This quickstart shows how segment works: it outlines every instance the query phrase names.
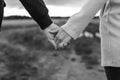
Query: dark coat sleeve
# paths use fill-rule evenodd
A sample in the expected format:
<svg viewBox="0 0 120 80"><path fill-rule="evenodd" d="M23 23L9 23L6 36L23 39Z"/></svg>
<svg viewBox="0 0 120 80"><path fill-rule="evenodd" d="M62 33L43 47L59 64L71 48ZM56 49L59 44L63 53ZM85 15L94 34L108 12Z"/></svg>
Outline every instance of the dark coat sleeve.
<svg viewBox="0 0 120 80"><path fill-rule="evenodd" d="M41 29L45 29L47 27L51 24L52 24L52 21L49 15L48 14L48 10L44 2L42 1L44 0L20 0L23 5L32 17L36 22L40 25Z"/></svg>
<svg viewBox="0 0 120 80"><path fill-rule="evenodd" d="M0 0L0 31L1 29L2 19L3 19L4 7L5 5L4 0Z"/></svg>

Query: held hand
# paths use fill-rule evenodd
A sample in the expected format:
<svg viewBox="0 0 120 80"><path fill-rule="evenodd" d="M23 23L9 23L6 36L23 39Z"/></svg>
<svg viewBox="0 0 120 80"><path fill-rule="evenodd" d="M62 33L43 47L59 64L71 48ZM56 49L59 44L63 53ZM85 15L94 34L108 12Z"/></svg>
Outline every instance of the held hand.
<svg viewBox="0 0 120 80"><path fill-rule="evenodd" d="M66 46L67 46L68 43L70 43L71 38L72 40L71 36L70 36L61 28L60 28L56 36L55 37L55 41L57 45L57 48L62 48Z"/></svg>
<svg viewBox="0 0 120 80"><path fill-rule="evenodd" d="M57 49L57 45L55 41L54 40L55 37L57 33L60 28L60 27L56 25L53 23L49 26L49 27L44 30L44 32L47 37L49 41L55 48L56 49Z"/></svg>

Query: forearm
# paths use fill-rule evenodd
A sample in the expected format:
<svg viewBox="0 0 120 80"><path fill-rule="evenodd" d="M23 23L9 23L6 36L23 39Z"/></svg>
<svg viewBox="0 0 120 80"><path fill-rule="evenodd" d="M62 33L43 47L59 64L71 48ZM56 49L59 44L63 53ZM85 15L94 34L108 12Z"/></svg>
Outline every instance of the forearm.
<svg viewBox="0 0 120 80"><path fill-rule="evenodd" d="M53 23L49 15L48 14L48 10L44 2L42 1L44 0L20 0L23 5L30 14L35 21L39 24L42 29L44 29Z"/></svg>
<svg viewBox="0 0 120 80"><path fill-rule="evenodd" d="M92 19L93 18L83 15L79 16L81 15L78 13L77 13L71 17L67 22L66 24L61 27L71 36L71 37L75 39L79 37L79 36L87 26L88 24Z"/></svg>
<svg viewBox="0 0 120 80"><path fill-rule="evenodd" d="M91 21L92 19L95 15L102 7L105 3L107 1L105 0L91 0L93 1L89 0L85 0L88 1L84 3L80 11L71 17L70 18L65 25L62 26L62 27L71 37L75 39L79 37L79 36Z"/></svg>

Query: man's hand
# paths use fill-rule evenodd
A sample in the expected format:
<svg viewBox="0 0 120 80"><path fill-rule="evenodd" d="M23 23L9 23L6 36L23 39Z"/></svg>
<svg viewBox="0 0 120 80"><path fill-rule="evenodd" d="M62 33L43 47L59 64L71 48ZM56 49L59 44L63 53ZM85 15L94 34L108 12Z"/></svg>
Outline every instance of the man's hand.
<svg viewBox="0 0 120 80"><path fill-rule="evenodd" d="M62 48L66 46L67 46L68 42L69 44L71 39L72 39L70 35L65 32L62 28L60 28L56 36L55 37L55 41L57 45L57 48Z"/></svg>
<svg viewBox="0 0 120 80"><path fill-rule="evenodd" d="M44 30L44 32L49 41L55 48L56 49L57 49L57 45L55 41L54 40L55 37L60 28L60 27L56 25L53 23L51 25Z"/></svg>

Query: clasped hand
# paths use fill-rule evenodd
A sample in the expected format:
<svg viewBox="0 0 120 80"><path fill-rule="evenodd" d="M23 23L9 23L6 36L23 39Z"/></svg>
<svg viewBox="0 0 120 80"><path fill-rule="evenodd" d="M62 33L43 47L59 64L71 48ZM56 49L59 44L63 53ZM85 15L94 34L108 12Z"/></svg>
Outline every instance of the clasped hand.
<svg viewBox="0 0 120 80"><path fill-rule="evenodd" d="M70 44L71 39L72 39L70 35L69 37L69 33L68 35L62 28L57 26L58 25L52 24L51 26L44 30L44 32L47 37L49 41L55 48L56 49L63 48L68 45L69 42Z"/></svg>
<svg viewBox="0 0 120 80"><path fill-rule="evenodd" d="M57 48L63 48L68 45L69 42L70 44L71 37L68 35L70 34L68 34L61 28L60 28L57 33L54 39L55 43L57 44Z"/></svg>

